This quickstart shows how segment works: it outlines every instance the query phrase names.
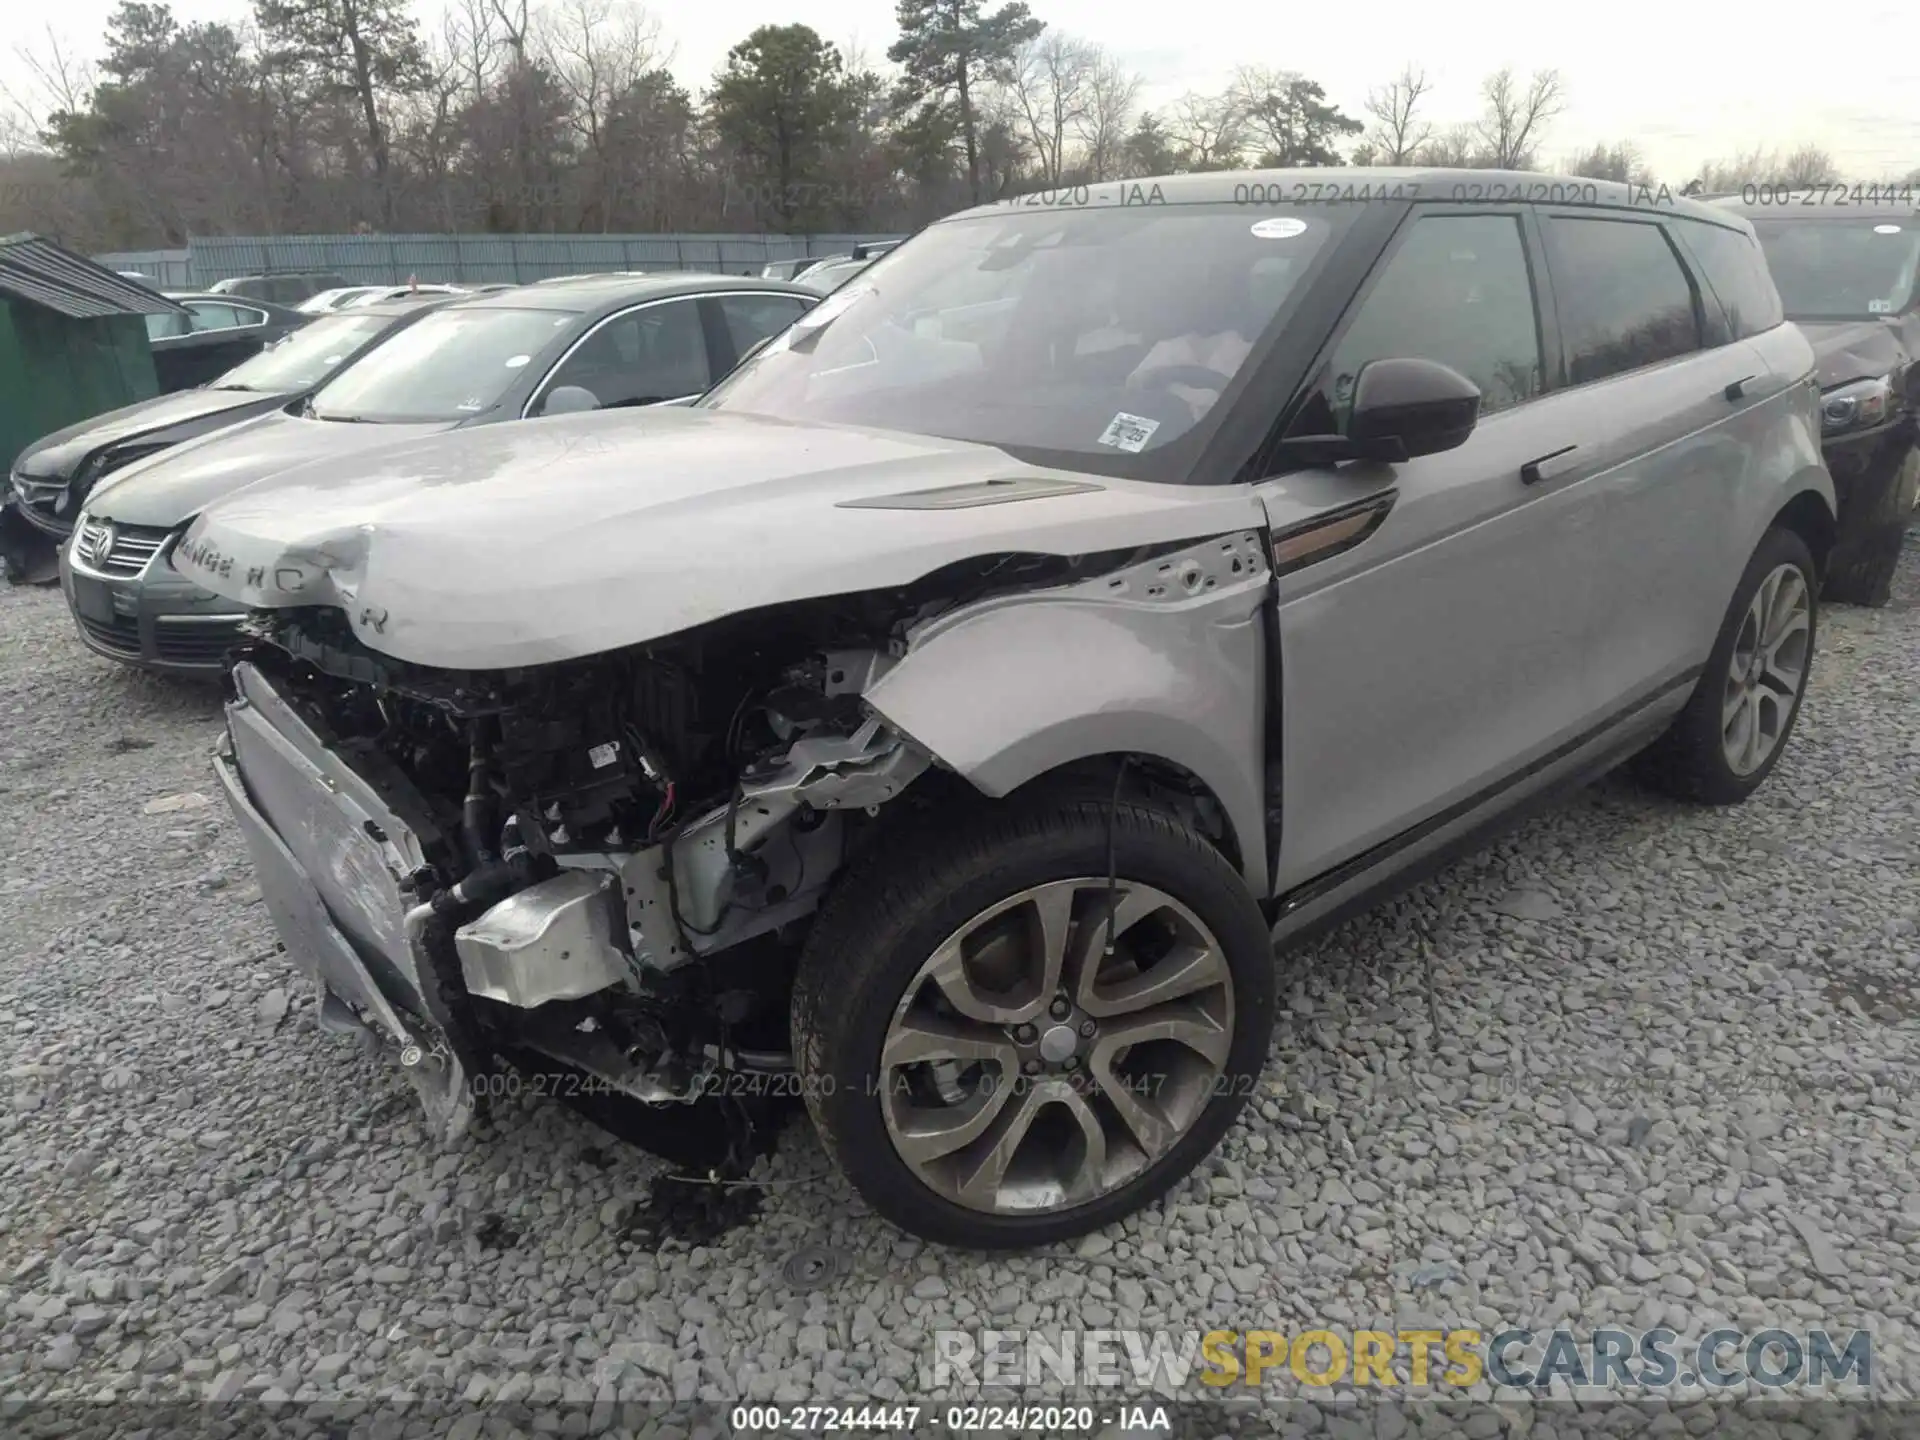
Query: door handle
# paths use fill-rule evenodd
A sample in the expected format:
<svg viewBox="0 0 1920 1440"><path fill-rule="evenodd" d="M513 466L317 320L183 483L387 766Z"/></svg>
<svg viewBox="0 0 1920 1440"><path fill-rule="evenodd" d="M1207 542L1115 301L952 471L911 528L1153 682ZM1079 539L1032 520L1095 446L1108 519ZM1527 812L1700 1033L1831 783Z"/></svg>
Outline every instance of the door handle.
<svg viewBox="0 0 1920 1440"><path fill-rule="evenodd" d="M1550 480L1570 471L1576 462L1573 458L1579 447L1570 445L1528 462L1521 467L1520 476L1523 483L1530 486Z"/></svg>
<svg viewBox="0 0 1920 1440"><path fill-rule="evenodd" d="M1733 382L1725 387L1724 398L1729 402L1735 402L1743 398L1745 394L1745 386L1760 377L1753 375L1749 375Z"/></svg>

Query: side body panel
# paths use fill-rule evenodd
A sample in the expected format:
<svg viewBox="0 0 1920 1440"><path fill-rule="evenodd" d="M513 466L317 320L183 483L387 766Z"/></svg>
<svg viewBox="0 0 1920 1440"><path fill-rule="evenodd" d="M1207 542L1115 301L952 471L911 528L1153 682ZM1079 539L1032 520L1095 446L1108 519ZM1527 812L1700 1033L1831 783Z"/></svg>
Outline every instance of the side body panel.
<svg viewBox="0 0 1920 1440"><path fill-rule="evenodd" d="M1496 782L1503 774L1587 728L1609 699L1585 663L1597 596L1591 558L1602 542L1599 494L1590 483L1531 488L1520 480L1521 466L1566 444L1554 401L1546 400L1488 417L1461 448L1398 465L1296 473L1257 487L1276 519L1300 500L1351 501L1392 485L1398 498L1376 534L1354 549L1280 578L1276 586L1282 703L1278 719L1284 792L1283 840L1273 887L1282 893Z"/></svg>
<svg viewBox="0 0 1920 1440"><path fill-rule="evenodd" d="M1252 529L1216 538L1075 586L978 602L937 620L913 637L906 657L864 693L875 710L988 795L998 797L1075 759L1137 753L1174 763L1202 781L1222 806L1239 848L1245 877L1257 895L1267 893L1267 861L1263 812L1268 570L1264 534Z"/></svg>

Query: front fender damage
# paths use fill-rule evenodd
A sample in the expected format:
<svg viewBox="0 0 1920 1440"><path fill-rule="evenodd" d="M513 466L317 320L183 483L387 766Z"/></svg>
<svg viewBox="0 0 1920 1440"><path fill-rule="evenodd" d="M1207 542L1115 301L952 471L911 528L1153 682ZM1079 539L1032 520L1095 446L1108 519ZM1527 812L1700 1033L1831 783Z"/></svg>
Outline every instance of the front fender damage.
<svg viewBox="0 0 1920 1440"><path fill-rule="evenodd" d="M1045 773L1094 757L1132 755L1164 761L1197 778L1224 810L1247 881L1264 894L1267 862L1263 808L1267 662L1264 604L1270 582L1270 563L1259 531L1239 531L1180 548L1068 586L990 598L937 617L911 635L907 654L865 693L872 708L988 796L999 798Z"/></svg>

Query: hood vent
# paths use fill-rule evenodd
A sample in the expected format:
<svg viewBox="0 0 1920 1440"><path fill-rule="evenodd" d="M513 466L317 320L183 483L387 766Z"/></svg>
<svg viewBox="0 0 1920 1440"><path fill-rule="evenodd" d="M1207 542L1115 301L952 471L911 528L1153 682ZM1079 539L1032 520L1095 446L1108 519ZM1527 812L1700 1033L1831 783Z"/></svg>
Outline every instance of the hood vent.
<svg viewBox="0 0 1920 1440"><path fill-rule="evenodd" d="M896 510L941 510L966 508L1098 491L1104 487L1093 483L1035 477L998 479L840 502L838 508L866 508Z"/></svg>

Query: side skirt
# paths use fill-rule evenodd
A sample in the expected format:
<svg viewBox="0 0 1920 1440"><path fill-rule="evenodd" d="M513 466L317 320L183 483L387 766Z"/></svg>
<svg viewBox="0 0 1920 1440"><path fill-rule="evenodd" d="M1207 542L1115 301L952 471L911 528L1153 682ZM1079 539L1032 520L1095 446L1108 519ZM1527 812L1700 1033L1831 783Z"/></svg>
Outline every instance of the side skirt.
<svg viewBox="0 0 1920 1440"><path fill-rule="evenodd" d="M1496 783L1269 902L1276 947L1293 948L1397 894L1485 845L1498 834L1549 807L1568 792L1593 782L1654 740L1686 702L1704 667L1694 667L1620 712Z"/></svg>

